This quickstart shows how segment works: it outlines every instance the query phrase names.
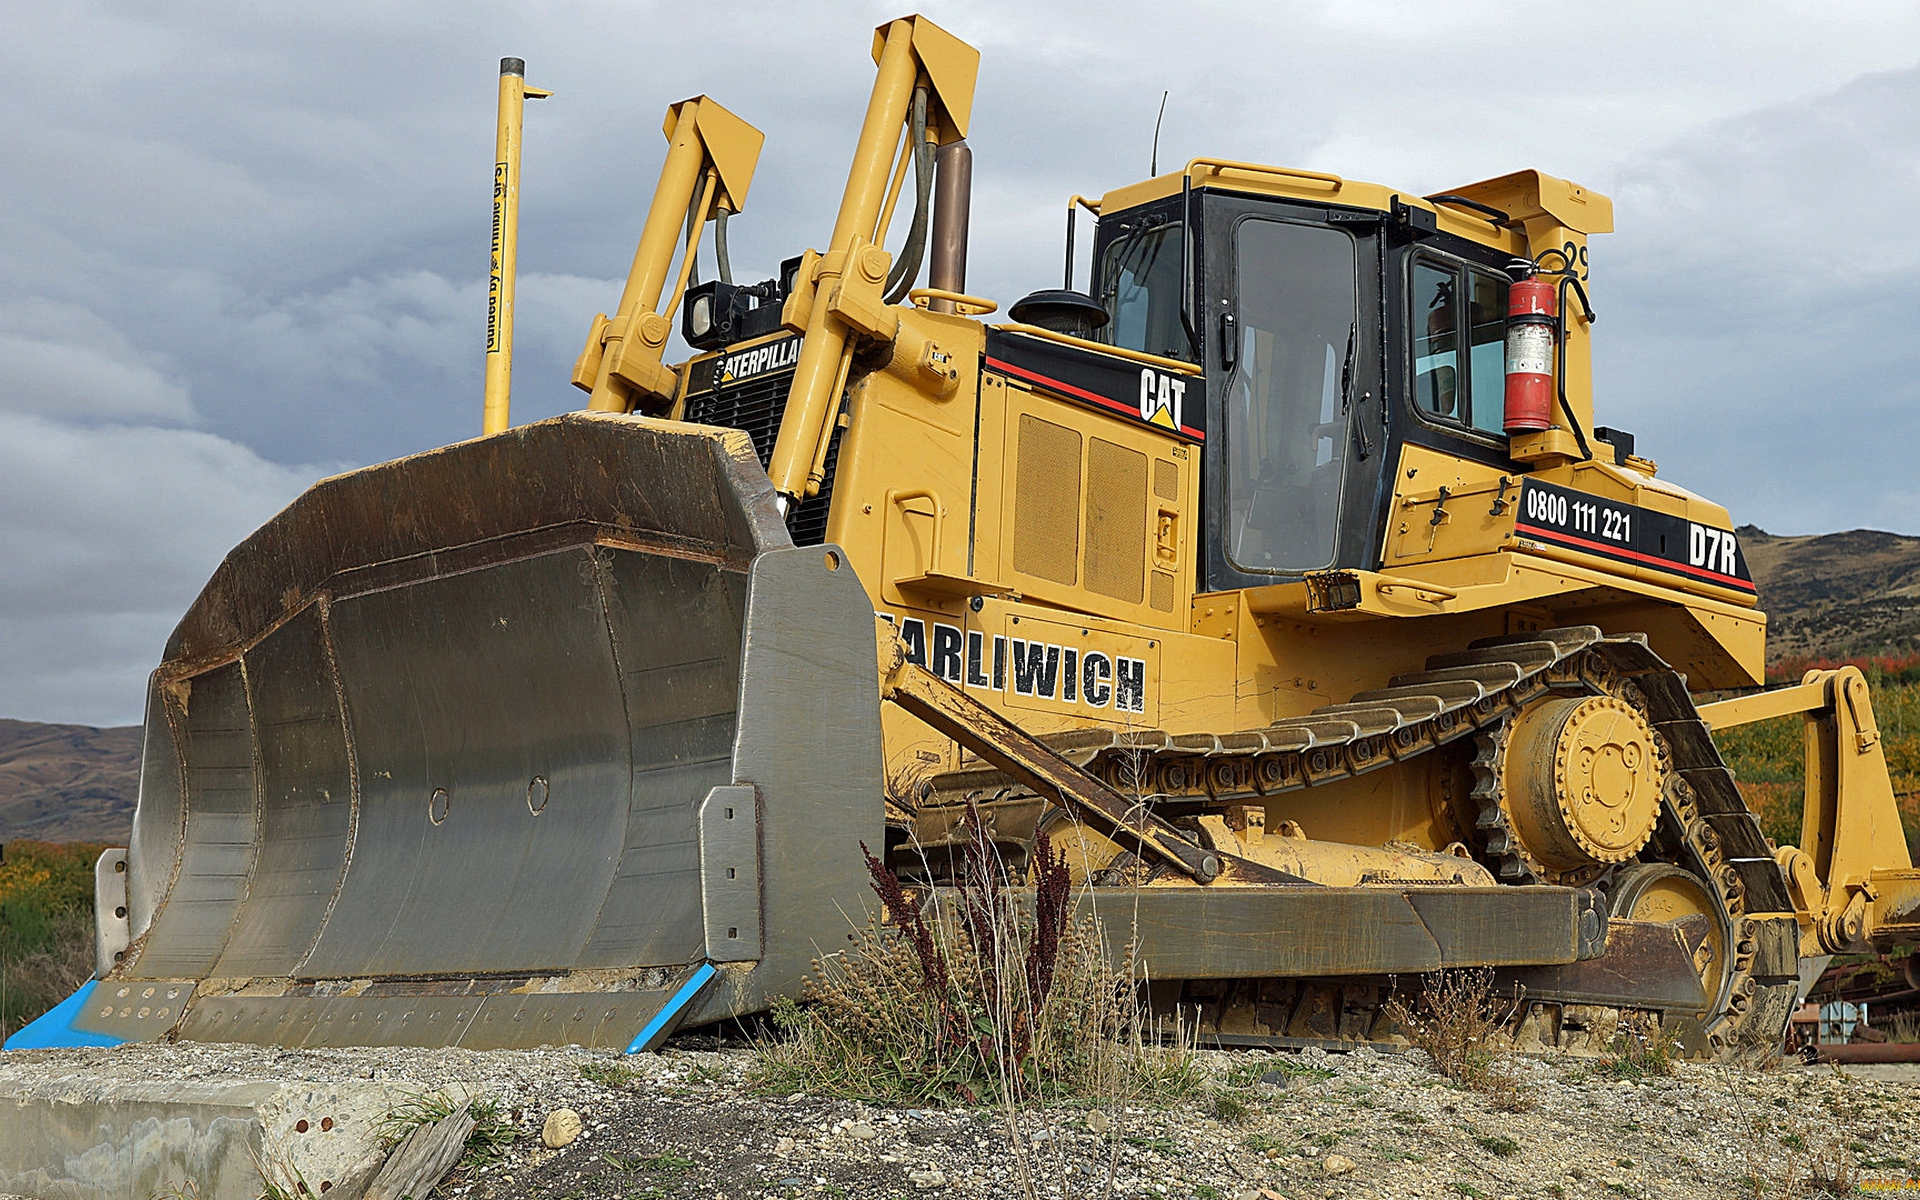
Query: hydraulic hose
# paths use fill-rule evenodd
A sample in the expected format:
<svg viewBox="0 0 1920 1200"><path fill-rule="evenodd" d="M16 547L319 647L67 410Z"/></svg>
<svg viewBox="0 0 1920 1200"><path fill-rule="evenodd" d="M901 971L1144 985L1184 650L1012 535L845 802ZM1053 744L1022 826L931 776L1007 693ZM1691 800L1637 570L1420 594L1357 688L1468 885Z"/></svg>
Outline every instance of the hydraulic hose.
<svg viewBox="0 0 1920 1200"><path fill-rule="evenodd" d="M916 178L916 205L906 241L887 281L886 303L895 304L905 298L917 278L925 249L934 174L934 147L926 141L928 95L925 87L915 88L911 111L911 136L913 140Z"/></svg>
<svg viewBox="0 0 1920 1200"><path fill-rule="evenodd" d="M723 207L717 207L715 217L715 249L719 281L729 285L733 284L727 236L728 211Z"/></svg>

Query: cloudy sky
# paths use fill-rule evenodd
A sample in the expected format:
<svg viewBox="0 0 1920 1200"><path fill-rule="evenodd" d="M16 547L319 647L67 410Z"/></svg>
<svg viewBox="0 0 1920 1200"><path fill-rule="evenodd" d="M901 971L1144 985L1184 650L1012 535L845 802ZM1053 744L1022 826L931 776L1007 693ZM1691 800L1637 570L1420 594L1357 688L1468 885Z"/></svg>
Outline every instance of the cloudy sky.
<svg viewBox="0 0 1920 1200"><path fill-rule="evenodd" d="M0 135L0 716L105 724L133 722L167 632L225 551L316 477L478 433L496 60L518 54L555 98L528 108L514 417L528 420L577 406L566 376L593 313L614 305L664 149L658 122L667 102L706 91L769 136L745 215L732 225L736 274L757 279L826 234L871 80L867 31L894 9L849 3L652 4L335 1L324 5L0 0L10 51L9 115ZM1920 487L1909 465L1920 442L1920 119L1920 5L1618 2L1587 8L1597 25L1520 21L1511 0L1339 3L1049 4L928 0L928 15L981 48L971 289L1007 301L1057 278L1062 200L1145 177L1155 108L1169 89L1161 162L1207 154L1303 166L1425 193L1531 165L1614 196L1619 230L1593 247L1600 421L1634 431L1665 474L1730 505L1737 520L1792 534L1868 526L1920 534Z"/></svg>

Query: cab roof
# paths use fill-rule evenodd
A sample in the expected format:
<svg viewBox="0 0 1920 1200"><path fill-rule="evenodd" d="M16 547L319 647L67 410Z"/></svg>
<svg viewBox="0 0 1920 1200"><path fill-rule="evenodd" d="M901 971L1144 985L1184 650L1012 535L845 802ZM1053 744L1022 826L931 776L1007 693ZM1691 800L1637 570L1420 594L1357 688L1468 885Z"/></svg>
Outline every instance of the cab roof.
<svg viewBox="0 0 1920 1200"><path fill-rule="evenodd" d="M1529 169L1433 194L1442 201L1326 173L1213 158L1196 158L1181 170L1107 192L1099 201L1101 213L1117 212L1180 194L1183 178L1190 179L1192 188L1267 195L1305 202L1390 212L1394 202L1434 212L1438 229L1513 254L1526 253L1526 227L1542 221L1584 235L1612 232L1614 210L1610 198L1568 181ZM1507 215L1505 224L1468 206L1445 203L1450 199L1469 200Z"/></svg>

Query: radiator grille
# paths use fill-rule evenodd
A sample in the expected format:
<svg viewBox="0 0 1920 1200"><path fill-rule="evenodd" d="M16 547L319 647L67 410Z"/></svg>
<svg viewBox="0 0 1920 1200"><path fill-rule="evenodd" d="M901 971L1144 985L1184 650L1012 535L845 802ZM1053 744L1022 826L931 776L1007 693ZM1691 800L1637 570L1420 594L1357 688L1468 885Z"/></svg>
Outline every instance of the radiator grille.
<svg viewBox="0 0 1920 1200"><path fill-rule="evenodd" d="M1018 572L1068 585L1076 583L1079 540L1080 433L1026 414L1021 416L1018 442L1012 566Z"/></svg>
<svg viewBox="0 0 1920 1200"><path fill-rule="evenodd" d="M1146 571L1147 501L1147 456L1096 437L1091 442L1088 453L1086 583L1087 589L1128 603L1141 604Z"/></svg>
<svg viewBox="0 0 1920 1200"><path fill-rule="evenodd" d="M1174 605L1174 577L1168 572L1156 571L1151 574L1151 605L1155 610L1172 613Z"/></svg>
<svg viewBox="0 0 1920 1200"><path fill-rule="evenodd" d="M688 396L684 416L687 422L734 428L749 434L763 469L769 464L795 371L790 368L731 384L723 384ZM818 545L824 543L842 429L835 425L825 463L825 475L819 495L799 503L790 514L786 525L796 546Z"/></svg>

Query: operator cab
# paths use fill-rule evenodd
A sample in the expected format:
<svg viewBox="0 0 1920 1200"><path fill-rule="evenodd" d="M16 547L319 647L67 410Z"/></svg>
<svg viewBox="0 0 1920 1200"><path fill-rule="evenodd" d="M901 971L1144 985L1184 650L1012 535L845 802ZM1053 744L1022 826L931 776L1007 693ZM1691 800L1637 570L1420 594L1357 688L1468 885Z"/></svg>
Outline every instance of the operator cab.
<svg viewBox="0 0 1920 1200"><path fill-rule="evenodd" d="M1205 431L1202 476L1206 523L1199 589L1219 591L1290 581L1322 569L1377 569L1400 447L1410 441L1508 469L1507 435L1501 429L1509 249L1438 230L1433 211L1392 201L1382 209L1349 207L1211 185L1102 213L1095 237L1091 293L1111 319L1093 336L1114 346L1197 364L1205 374L1205 410L1186 417ZM1486 218L1495 242L1512 243L1510 232Z"/></svg>

